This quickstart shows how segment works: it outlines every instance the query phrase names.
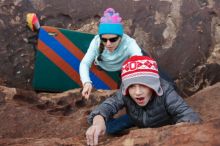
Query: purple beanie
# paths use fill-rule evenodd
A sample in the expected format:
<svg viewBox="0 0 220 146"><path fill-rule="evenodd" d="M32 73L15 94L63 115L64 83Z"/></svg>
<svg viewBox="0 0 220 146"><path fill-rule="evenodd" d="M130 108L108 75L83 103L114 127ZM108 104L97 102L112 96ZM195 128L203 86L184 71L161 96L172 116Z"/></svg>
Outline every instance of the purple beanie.
<svg viewBox="0 0 220 146"><path fill-rule="evenodd" d="M122 22L121 24L122 19L119 15L119 13L116 13L114 9L113 8L109 8L105 10L104 13L103 17L101 18L98 30L99 35L106 34L114 34L122 36L123 34L123 27Z"/></svg>

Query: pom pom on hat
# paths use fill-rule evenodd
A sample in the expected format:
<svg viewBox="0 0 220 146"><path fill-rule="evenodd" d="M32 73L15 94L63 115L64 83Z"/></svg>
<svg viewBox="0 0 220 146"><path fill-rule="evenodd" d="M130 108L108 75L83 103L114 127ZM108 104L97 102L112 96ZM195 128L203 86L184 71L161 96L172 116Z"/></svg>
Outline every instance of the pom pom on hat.
<svg viewBox="0 0 220 146"><path fill-rule="evenodd" d="M117 14L113 8L109 8L105 10L104 13L103 17L101 18L98 30L99 35L106 34L114 34L122 36L123 34L123 27L122 22L121 24L122 19L119 14L118 12Z"/></svg>
<svg viewBox="0 0 220 146"><path fill-rule="evenodd" d="M113 8L109 8L104 11L104 16L101 18L100 23L113 23L111 24L117 23L121 24L121 20L123 19L119 16L119 13L116 13L114 9Z"/></svg>
<svg viewBox="0 0 220 146"><path fill-rule="evenodd" d="M158 67L156 61L149 57L145 56L133 56L127 60L123 63L121 76L122 80L122 91L123 95L127 95L128 91L128 87L134 84L139 84L144 85L152 89L153 89L158 96L161 96L163 93L163 91L161 87L160 82L158 71Z"/></svg>

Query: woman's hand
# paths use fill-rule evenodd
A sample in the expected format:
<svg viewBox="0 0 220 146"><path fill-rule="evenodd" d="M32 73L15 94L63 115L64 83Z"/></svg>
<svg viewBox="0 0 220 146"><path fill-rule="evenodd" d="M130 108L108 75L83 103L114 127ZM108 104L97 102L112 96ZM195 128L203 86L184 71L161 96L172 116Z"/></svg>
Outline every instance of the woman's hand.
<svg viewBox="0 0 220 146"><path fill-rule="evenodd" d="M93 121L93 125L88 128L86 132L87 145L93 146L98 145L98 139L100 135L104 135L106 131L106 128L104 118L100 115L98 115L94 117Z"/></svg>
<svg viewBox="0 0 220 146"><path fill-rule="evenodd" d="M92 84L90 82L86 82L83 87L82 93L82 97L83 96L87 99L88 99L91 93L92 89Z"/></svg>

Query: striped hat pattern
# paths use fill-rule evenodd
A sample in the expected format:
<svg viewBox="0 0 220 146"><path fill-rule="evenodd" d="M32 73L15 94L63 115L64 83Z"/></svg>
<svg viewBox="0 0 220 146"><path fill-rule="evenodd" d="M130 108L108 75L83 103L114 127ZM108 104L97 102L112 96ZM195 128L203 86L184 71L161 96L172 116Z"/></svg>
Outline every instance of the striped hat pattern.
<svg viewBox="0 0 220 146"><path fill-rule="evenodd" d="M163 91L160 85L160 79L158 72L158 68L157 64L155 60L149 57L145 56L133 56L127 60L123 63L121 76L122 80L122 91L123 95L127 95L128 93L128 87L131 85L135 84L139 84L144 85L154 90L157 95L160 96L163 94Z"/></svg>

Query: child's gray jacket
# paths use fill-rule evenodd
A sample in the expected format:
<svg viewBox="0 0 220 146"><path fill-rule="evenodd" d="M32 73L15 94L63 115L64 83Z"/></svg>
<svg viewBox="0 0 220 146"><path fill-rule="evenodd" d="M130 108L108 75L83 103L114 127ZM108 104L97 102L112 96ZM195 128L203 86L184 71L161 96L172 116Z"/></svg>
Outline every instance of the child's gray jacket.
<svg viewBox="0 0 220 146"><path fill-rule="evenodd" d="M148 102L146 106L142 107L138 106L129 96L123 96L121 90L119 90L112 96L107 99L92 111L89 116L88 119L89 124L92 124L92 119L93 121L94 116L99 114L103 116L105 120L106 121L119 111L121 108L125 107L128 115L129 115L134 122L134 126L135 125L139 127L157 127L169 124L173 124L181 122L199 122L200 118L198 114L194 112L190 106L179 96L170 83L162 79L159 81L161 82L161 86L163 90L163 95L161 96L154 95L149 102Z"/></svg>

